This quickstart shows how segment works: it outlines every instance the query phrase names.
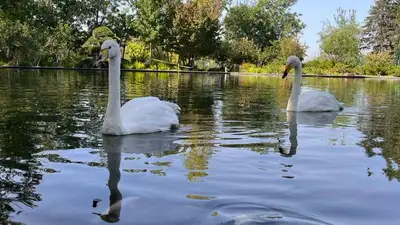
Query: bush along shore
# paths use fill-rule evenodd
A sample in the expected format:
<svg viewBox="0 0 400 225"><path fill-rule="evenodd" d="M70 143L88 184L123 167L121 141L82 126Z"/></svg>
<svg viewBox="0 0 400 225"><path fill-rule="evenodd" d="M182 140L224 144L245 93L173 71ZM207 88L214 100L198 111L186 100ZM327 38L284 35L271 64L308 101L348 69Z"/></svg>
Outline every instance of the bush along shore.
<svg viewBox="0 0 400 225"><path fill-rule="evenodd" d="M343 76L377 76L400 77L400 65L396 65L394 61L390 56L389 53L381 53L373 54L374 53L364 56L363 63L351 66L341 63L336 63L331 60L322 58L317 58L304 63L303 62L302 74L313 75ZM281 74L284 69L284 61L281 61L261 66L250 63L244 63L240 66L239 71L241 73L251 73L274 74Z"/></svg>
<svg viewBox="0 0 400 225"><path fill-rule="evenodd" d="M299 1L293 0L283 0L269 1L265 0L247 1L201 0L134 0L98 0L76 1L72 4L66 0L52 1L12 1L16 4L0 4L0 65L75 68L93 68L99 56L100 46L105 40L112 39L120 43L122 56L121 65L122 69L130 69L156 71L175 71L178 67L182 70L201 71L222 71L258 73L279 73L288 56L295 55L301 59L305 58L309 47L300 39L306 25L299 14L293 11L293 6ZM400 33L400 5L399 1L376 0L372 5L366 18L360 23L356 18L356 11L338 8L332 20L323 21L321 32L317 33L320 56L304 63L303 74L330 75L349 75L400 76L400 36L395 34Z"/></svg>

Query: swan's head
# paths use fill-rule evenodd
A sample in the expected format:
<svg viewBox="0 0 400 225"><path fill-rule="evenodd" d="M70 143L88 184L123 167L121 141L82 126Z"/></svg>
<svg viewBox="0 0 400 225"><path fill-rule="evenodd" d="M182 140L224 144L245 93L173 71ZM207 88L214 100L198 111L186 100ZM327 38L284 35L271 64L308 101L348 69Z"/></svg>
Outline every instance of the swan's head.
<svg viewBox="0 0 400 225"><path fill-rule="evenodd" d="M104 61L108 59L112 59L116 57L120 57L120 47L118 43L116 41L112 40L107 40L102 43L100 51L101 55L101 61Z"/></svg>
<svg viewBox="0 0 400 225"><path fill-rule="evenodd" d="M290 56L287 58L286 65L285 69L283 73L282 79L286 77L292 68L299 68L301 66L301 62L299 58L296 56Z"/></svg>

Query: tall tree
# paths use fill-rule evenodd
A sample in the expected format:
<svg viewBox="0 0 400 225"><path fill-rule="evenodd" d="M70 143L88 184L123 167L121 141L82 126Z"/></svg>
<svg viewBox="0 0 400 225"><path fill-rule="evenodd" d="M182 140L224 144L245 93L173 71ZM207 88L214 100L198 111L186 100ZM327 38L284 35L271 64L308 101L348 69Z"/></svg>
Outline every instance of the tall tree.
<svg viewBox="0 0 400 225"><path fill-rule="evenodd" d="M136 31L137 31L141 40L147 43L151 43L155 45L160 45L168 33L166 31L168 30L171 34L172 25L174 17L175 17L176 7L180 2L179 0L136 0L133 4L136 9L136 18L134 26Z"/></svg>
<svg viewBox="0 0 400 225"><path fill-rule="evenodd" d="M239 64L239 65L245 62L252 63L257 63L260 52L258 48L252 41L247 38L239 38L235 39L222 41L222 52L221 53L225 55L225 58L220 61L225 61L229 64Z"/></svg>
<svg viewBox="0 0 400 225"><path fill-rule="evenodd" d="M288 56L295 55L301 59L301 60L306 56L306 52L308 47L306 44L302 44L299 39L300 38L296 36L294 37L286 37L279 39L281 40L274 41L272 42L272 46L269 47L264 50L261 54L261 55L260 59L262 64L275 60L284 61L286 60Z"/></svg>
<svg viewBox="0 0 400 225"><path fill-rule="evenodd" d="M398 25L400 21L399 12L400 0L376 0L373 6L370 7L369 14L365 20L364 30L363 37L363 48L372 50L375 52L382 52L389 51L393 53L400 40L400 29Z"/></svg>
<svg viewBox="0 0 400 225"><path fill-rule="evenodd" d="M174 52L178 53L182 61L186 64L192 66L194 65L194 59L199 56L209 56L214 53L219 46L220 42L219 32L220 30L220 25L219 18L222 12L224 2L221 0L190 0L179 5L173 25L173 34L175 35L177 43L173 48Z"/></svg>
<svg viewBox="0 0 400 225"><path fill-rule="evenodd" d="M224 25L226 38L231 39L246 37L254 42L262 50L267 47L272 45L272 42L284 37L289 37L297 35L304 29L305 25L299 18L301 14L290 12L291 7L298 1L296 0L260 0L255 4L240 4L230 8L224 20Z"/></svg>
<svg viewBox="0 0 400 225"><path fill-rule="evenodd" d="M319 34L320 38L320 47L324 54L330 59L334 62L355 65L359 63L361 58L360 47L360 37L361 31L360 26L356 19L356 10L345 10L338 7L337 13L334 17L334 23L329 22L331 21L326 21L322 30Z"/></svg>

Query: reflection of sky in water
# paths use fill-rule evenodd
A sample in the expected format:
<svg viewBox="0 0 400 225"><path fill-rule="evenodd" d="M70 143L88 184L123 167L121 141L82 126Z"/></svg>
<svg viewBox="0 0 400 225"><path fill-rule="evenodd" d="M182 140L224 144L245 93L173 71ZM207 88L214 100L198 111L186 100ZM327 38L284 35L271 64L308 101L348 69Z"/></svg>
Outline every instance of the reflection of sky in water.
<svg viewBox="0 0 400 225"><path fill-rule="evenodd" d="M286 114L285 109L292 79L283 80L278 77L225 77L218 75L123 74L122 99L130 99L137 96L151 95L178 103L182 107L181 127L177 132L103 139L98 132L107 102L107 78L106 74L44 71L38 76L29 71L17 72L6 71L6 76L0 76L0 88L4 94L0 98L2 106L0 113L0 164L2 184L0 219L10 219L28 224L103 224L114 221L120 224L176 224L259 224L276 222L294 224L398 224L396 211L400 194L398 186L400 156L399 131L400 107L396 81L325 79L303 78L304 89L328 91L345 104L345 110L337 114ZM91 207L94 199L100 199L95 208Z"/></svg>

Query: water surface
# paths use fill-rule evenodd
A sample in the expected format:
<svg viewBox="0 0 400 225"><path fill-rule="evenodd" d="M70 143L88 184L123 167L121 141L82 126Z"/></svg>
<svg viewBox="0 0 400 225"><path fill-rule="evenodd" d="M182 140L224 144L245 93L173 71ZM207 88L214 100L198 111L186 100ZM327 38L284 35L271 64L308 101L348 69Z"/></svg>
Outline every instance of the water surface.
<svg viewBox="0 0 400 225"><path fill-rule="evenodd" d="M119 224L202 224L389 224L400 224L398 213L400 194L400 137L400 90L398 81L307 78L303 79L303 88L328 91L345 104L345 110L338 113L287 113L285 109L291 86L291 79L283 80L278 77L206 75L139 73L122 73L122 101L136 97L151 95L180 104L182 111L180 117L181 127L178 131L144 135L132 135L125 137L103 137L99 131L107 103L108 89L107 74L96 72L1 70L0 77L0 220L31 225L104 224L115 222Z"/></svg>

